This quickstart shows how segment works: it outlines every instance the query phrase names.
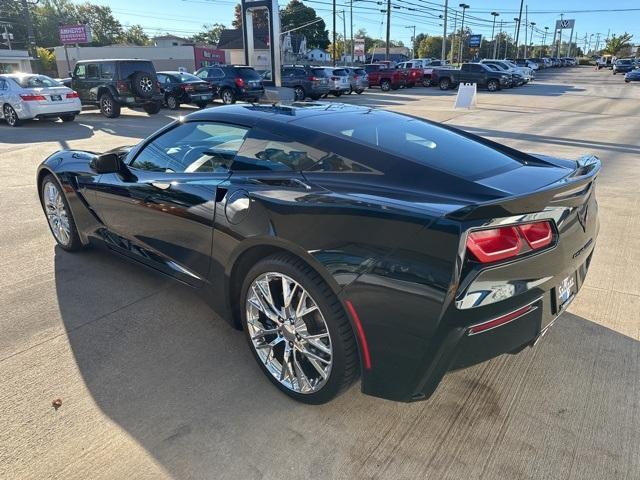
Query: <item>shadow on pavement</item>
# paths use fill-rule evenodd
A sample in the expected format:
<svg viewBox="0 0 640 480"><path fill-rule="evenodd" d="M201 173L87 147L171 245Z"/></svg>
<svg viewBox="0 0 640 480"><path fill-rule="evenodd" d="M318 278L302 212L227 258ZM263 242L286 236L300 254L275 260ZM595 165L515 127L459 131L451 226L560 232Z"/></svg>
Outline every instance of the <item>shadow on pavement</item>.
<svg viewBox="0 0 640 480"><path fill-rule="evenodd" d="M436 394L428 401L404 405L363 396L357 385L330 404L314 407L298 404L277 391L257 368L242 335L213 313L190 289L97 249L73 255L56 248L55 273L58 304L79 372L99 409L140 444L173 478L510 478L622 478L640 442L638 380L640 343L575 315L565 314L536 348L447 375Z"/></svg>

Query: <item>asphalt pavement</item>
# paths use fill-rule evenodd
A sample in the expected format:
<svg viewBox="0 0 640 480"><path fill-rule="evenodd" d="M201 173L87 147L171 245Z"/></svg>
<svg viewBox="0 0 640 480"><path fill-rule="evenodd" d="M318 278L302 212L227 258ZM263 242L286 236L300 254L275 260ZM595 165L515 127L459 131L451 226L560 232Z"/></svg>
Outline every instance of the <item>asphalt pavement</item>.
<svg viewBox="0 0 640 480"><path fill-rule="evenodd" d="M640 479L640 84L625 84L620 76L584 67L544 71L533 84L496 93L480 92L475 110L452 110L455 92L421 88L385 93L373 90L339 100L386 108L441 121L526 151L575 159L584 154L598 154L604 165L597 185L601 231L586 284L572 305L536 347L447 375L431 400L409 404L395 403L362 395L357 385L328 405L304 406L279 393L257 368L243 338L187 288L96 249L72 255L56 248L41 210L34 182L37 164L60 147L99 151L136 142L189 109L152 116L124 109L122 118L108 120L93 111L83 112L74 123L32 122L14 130L0 122L0 419L0 479L301 479L330 478L371 479Z"/></svg>

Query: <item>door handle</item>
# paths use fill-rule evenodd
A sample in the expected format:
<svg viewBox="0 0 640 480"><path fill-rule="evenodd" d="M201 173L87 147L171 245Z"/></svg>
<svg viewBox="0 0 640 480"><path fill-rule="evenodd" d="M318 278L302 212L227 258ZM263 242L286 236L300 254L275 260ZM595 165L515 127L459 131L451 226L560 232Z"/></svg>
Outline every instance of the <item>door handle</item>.
<svg viewBox="0 0 640 480"><path fill-rule="evenodd" d="M163 182L153 181L149 183L151 184L150 185L161 190L167 190L171 187L171 183L169 182Z"/></svg>

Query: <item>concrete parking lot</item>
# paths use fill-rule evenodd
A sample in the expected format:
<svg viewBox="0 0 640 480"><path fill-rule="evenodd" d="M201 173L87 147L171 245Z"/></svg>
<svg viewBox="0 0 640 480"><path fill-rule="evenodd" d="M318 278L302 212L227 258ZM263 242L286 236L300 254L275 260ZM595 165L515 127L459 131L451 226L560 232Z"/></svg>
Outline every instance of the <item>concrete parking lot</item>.
<svg viewBox="0 0 640 480"><path fill-rule="evenodd" d="M43 158L61 147L99 151L135 142L171 120L167 110L156 116L124 110L121 118L109 121L93 111L84 112L73 124L34 122L13 130L0 122L0 208L0 478L5 479L251 479L255 478L532 479L640 479L640 97L640 84L625 84L621 77L583 67L542 72L534 84L493 94L481 91L475 110L452 110L455 92L421 88L385 93L374 90L344 101L392 109L441 121L526 151L572 158L595 152L604 162L598 185L601 231L587 283L568 311L535 348L447 375L435 395L429 400L408 405L362 396L357 385L332 403L315 407L298 404L277 391L257 368L243 338L188 289L113 256L93 250L73 255L56 248L41 211L34 183L36 168ZM51 406L55 398L63 401L57 410Z"/></svg>

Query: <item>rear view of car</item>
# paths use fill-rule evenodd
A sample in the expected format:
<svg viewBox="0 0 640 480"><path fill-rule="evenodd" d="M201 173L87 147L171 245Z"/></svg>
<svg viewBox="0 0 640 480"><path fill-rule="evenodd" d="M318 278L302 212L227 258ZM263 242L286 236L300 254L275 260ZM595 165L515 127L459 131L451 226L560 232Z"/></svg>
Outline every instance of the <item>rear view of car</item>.
<svg viewBox="0 0 640 480"><path fill-rule="evenodd" d="M45 118L59 118L66 122L74 121L75 117L81 110L81 105L78 93L56 81L44 75L26 74L12 74L10 75L0 75L0 105L2 105L2 116L8 125L14 127L20 125L21 121L25 120Z"/></svg>
<svg viewBox="0 0 640 480"><path fill-rule="evenodd" d="M237 65L214 65L199 69L195 74L199 78L208 82L217 90L220 98L224 104L232 104L238 101L256 102L264 96L264 88L263 79L260 75L253 67Z"/></svg>
<svg viewBox="0 0 640 480"><path fill-rule="evenodd" d="M206 81L202 80L194 75L184 72L158 72L158 79L161 90L165 97L165 103L169 109L176 109L180 107L180 104L194 104L203 109L208 103L212 101L215 93L214 87Z"/></svg>

